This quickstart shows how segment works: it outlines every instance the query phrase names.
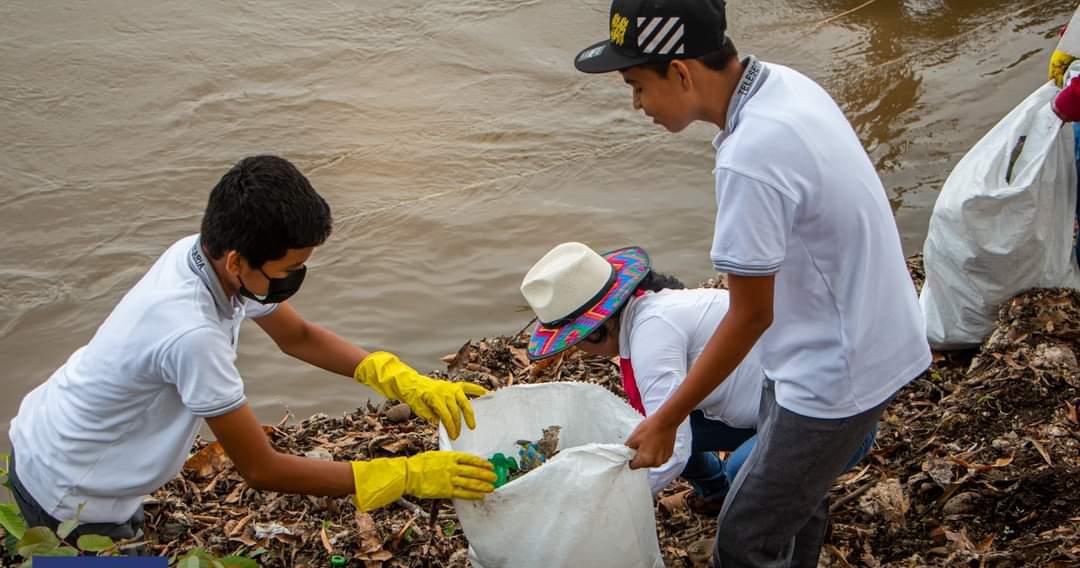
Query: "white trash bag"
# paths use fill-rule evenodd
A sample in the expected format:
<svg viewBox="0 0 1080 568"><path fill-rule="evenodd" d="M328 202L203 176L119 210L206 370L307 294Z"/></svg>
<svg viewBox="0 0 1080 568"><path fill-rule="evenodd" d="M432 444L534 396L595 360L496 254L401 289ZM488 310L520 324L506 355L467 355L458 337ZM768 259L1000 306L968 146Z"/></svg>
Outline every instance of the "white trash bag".
<svg viewBox="0 0 1080 568"><path fill-rule="evenodd" d="M978 346L991 331L1000 305L1020 293L1036 287L1080 287L1080 274L1072 254L1077 178L1072 128L1055 116L1049 104L1059 91L1052 83L1045 84L1009 113L962 158L946 181L933 210L924 250L926 280L919 299L927 324L927 338L934 349L958 349Z"/></svg>
<svg viewBox="0 0 1080 568"><path fill-rule="evenodd" d="M553 383L507 387L473 401L477 430L464 429L457 440L450 440L444 429L440 427L440 449L462 451L489 458L497 452L518 459L516 440L540 440L544 428L560 425L558 455L536 469L497 489L482 501L453 500L455 508L470 546L470 559L474 568L515 568L575 566L589 568L654 568L664 566L657 539L653 503L646 469L630 470L628 466L634 452L623 444L642 417L626 403L600 386L582 383Z"/></svg>

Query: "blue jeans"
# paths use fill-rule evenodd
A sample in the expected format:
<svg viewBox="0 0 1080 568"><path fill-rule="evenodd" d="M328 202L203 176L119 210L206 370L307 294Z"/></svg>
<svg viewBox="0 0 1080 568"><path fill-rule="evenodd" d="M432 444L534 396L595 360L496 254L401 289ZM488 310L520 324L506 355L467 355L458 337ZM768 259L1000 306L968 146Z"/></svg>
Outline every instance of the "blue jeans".
<svg viewBox="0 0 1080 568"><path fill-rule="evenodd" d="M692 435L692 453L681 475L685 479L694 487L696 493L708 500L723 499L726 495L731 482L735 477L756 443L756 429L744 429L734 428L722 422L706 418L702 411L695 411L690 415ZM875 425L844 469L851 469L869 453L876 439L877 426ZM720 451L731 452L727 460L721 460L715 452Z"/></svg>

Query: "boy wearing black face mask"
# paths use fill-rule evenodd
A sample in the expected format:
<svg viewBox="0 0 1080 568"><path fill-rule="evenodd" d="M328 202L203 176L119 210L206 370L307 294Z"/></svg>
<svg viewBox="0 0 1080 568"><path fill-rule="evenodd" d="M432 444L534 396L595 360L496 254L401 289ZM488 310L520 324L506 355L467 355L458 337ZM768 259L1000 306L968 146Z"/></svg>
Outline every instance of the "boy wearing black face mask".
<svg viewBox="0 0 1080 568"><path fill-rule="evenodd" d="M406 494L424 498L478 498L493 490L491 465L483 458L455 452L430 452L411 457L344 463L301 458L275 452L245 399L243 382L234 364L241 321L252 318L286 354L368 385L385 396L405 401L421 417L444 424L452 438L460 433L462 418L469 428L475 427L469 396L483 395L484 389L473 384L441 382L420 375L387 352L368 353L327 330L306 321L285 301L301 287L312 251L329 237L332 223L329 207L292 163L273 156L246 157L223 176L211 193L200 233L174 243L121 300L87 345L78 350L45 382L25 397L9 431L13 449L10 473L15 499L30 526L57 526L59 521L74 518L81 505L81 525L72 536L98 534L120 539L139 538L142 522L141 499L178 475L204 418L251 488L325 496L354 495L356 504L365 510L385 505Z"/></svg>

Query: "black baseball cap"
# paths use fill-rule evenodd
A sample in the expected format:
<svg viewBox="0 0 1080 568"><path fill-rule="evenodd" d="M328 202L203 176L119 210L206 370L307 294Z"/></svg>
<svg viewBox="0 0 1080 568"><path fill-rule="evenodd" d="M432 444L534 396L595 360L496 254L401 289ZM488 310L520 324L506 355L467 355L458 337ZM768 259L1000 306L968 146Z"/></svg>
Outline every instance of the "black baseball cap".
<svg viewBox="0 0 1080 568"><path fill-rule="evenodd" d="M658 62L701 57L724 47L726 29L725 0L613 0L609 22L610 37L581 51L575 59L575 66L580 71L588 73L601 73L615 71L650 62Z"/></svg>

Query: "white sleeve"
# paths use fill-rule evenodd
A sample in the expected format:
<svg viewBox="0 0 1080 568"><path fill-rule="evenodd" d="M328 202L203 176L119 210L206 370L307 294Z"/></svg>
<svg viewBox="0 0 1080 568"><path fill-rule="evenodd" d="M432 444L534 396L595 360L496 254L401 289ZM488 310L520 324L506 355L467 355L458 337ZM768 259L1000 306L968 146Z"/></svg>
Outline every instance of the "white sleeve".
<svg viewBox="0 0 1080 568"><path fill-rule="evenodd" d="M647 415L652 415L665 403L682 383L687 373L688 357L687 352L688 340L685 334L660 317L651 317L635 323L630 333L630 352L635 378ZM654 497L682 473L690 456L692 444L692 434L688 418L678 428L673 455L665 464L649 470L649 480Z"/></svg>
<svg viewBox="0 0 1080 568"><path fill-rule="evenodd" d="M772 186L727 168L717 168L716 173L716 190L717 212L711 258L716 272L747 276L767 276L778 272L785 258L787 243L793 227L796 207L794 202L789 196Z"/></svg>
<svg viewBox="0 0 1080 568"><path fill-rule="evenodd" d="M162 358L161 366L166 382L175 385L183 403L195 416L204 417L220 416L241 407L246 401L242 379L234 363L235 357L230 338L221 330L203 327L185 333L166 348Z"/></svg>

